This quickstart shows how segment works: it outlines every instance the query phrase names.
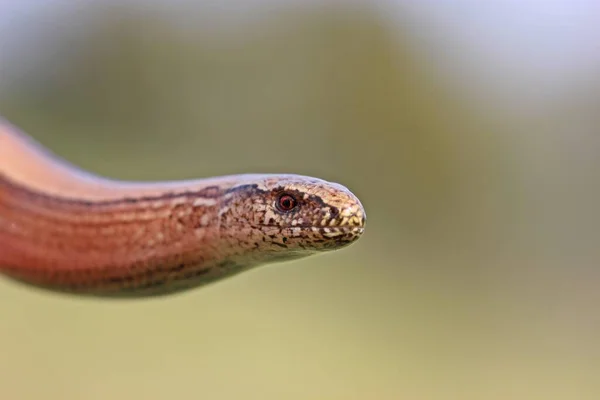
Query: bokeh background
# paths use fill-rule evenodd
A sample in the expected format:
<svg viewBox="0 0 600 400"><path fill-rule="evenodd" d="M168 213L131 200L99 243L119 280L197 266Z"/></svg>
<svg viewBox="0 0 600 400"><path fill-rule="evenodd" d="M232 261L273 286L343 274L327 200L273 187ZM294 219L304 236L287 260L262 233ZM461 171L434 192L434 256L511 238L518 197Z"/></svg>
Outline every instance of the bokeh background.
<svg viewBox="0 0 600 400"><path fill-rule="evenodd" d="M180 296L141 301L102 301L55 295L0 279L0 399L484 399L600 399L600 231L599 227L600 173L600 7L593 1L367 1L235 0L207 2L176 0L0 0L0 114L70 161L95 172L115 178L145 180L184 179L247 172L293 172L341 182L361 197L368 214L366 234L354 246L330 254L261 268Z"/></svg>

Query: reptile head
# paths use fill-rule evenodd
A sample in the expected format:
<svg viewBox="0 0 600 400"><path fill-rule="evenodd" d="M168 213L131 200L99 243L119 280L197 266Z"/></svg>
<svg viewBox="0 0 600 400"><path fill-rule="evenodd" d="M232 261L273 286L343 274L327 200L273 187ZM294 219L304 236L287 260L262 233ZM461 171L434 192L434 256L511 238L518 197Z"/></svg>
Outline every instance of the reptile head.
<svg viewBox="0 0 600 400"><path fill-rule="evenodd" d="M235 248L244 248L244 257L255 255L262 261L297 258L320 251L333 250L346 246L358 239L364 231L366 216L363 206L355 195L342 185L310 177L294 175L275 176L265 175L256 176L248 175L242 181L227 190L221 208L221 238L226 240L229 234L233 242L243 244Z"/></svg>

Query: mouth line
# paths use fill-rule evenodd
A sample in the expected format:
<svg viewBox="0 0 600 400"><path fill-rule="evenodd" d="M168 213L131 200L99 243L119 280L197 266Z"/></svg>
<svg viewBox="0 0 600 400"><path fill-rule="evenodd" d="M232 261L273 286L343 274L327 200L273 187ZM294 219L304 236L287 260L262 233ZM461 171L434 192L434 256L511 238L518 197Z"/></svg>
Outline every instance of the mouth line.
<svg viewBox="0 0 600 400"><path fill-rule="evenodd" d="M260 225L266 227L274 227L282 229L307 229L326 232L342 232L360 231L360 232L364 231L364 226L331 226L309 225L294 225L282 226L270 224Z"/></svg>

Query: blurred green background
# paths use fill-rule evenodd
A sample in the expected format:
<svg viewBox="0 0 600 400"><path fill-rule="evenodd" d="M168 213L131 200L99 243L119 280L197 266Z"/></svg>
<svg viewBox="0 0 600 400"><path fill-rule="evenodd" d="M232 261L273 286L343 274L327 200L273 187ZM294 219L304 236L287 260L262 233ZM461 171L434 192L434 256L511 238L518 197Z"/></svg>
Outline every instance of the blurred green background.
<svg viewBox="0 0 600 400"><path fill-rule="evenodd" d="M600 50L594 42L600 33L600 10L588 1L571 8L566 1L508 3L385 1L372 2L306 1L154 2L0 0L0 114L65 158L89 170L115 178L143 180L184 179L247 172L292 172L344 183L361 198L369 218L363 239L343 251L257 269L191 293L146 301L104 301L54 295L0 279L0 399L12 399L592 399L600 398L599 160Z"/></svg>

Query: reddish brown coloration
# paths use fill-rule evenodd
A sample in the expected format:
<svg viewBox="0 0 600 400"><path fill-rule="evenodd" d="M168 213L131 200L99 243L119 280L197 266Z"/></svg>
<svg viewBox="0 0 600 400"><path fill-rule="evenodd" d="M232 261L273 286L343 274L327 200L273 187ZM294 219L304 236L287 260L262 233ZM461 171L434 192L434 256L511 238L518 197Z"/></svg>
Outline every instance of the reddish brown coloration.
<svg viewBox="0 0 600 400"><path fill-rule="evenodd" d="M365 215L359 200L343 186L313 178L294 175L240 175L179 182L145 183L113 181L84 172L58 159L12 127L0 125L0 273L30 284L55 290L105 296L142 296L171 293L194 287L264 263L296 258L345 246L358 238L364 229ZM282 194L290 197L282 204Z"/></svg>
<svg viewBox="0 0 600 400"><path fill-rule="evenodd" d="M159 200L148 200L140 202L108 203L79 203L41 196L15 186L0 176L0 242L2 246L0 253L0 264L5 273L21 280L42 286L58 285L66 290L87 290L89 285L101 285L103 291L120 290L129 286L142 287L185 279L188 275L207 268L217 257L218 226L202 224L202 219L215 220L219 206L204 207L193 207L194 197L185 197L164 204Z"/></svg>

